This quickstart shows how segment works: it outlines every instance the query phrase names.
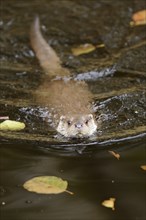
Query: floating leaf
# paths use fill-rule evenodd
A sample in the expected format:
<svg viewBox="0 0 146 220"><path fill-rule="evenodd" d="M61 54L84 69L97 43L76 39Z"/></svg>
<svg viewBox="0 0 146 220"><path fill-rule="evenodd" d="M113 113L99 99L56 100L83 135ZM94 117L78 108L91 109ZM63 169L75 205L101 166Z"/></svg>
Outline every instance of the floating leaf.
<svg viewBox="0 0 146 220"><path fill-rule="evenodd" d="M100 44L95 46L93 44L87 43L85 44L83 44L75 48L72 48L72 52L74 56L79 56L80 55L89 53L95 50L97 49L95 48L101 48L106 46L104 44Z"/></svg>
<svg viewBox="0 0 146 220"><path fill-rule="evenodd" d="M142 168L145 172L146 170L146 165L141 165L141 170Z"/></svg>
<svg viewBox="0 0 146 220"><path fill-rule="evenodd" d="M132 19L132 21L130 23L131 26L146 25L146 10L142 10L140 11L139 11L133 14Z"/></svg>
<svg viewBox="0 0 146 220"><path fill-rule="evenodd" d="M120 159L120 155L119 154L114 152L115 151L107 151L119 160Z"/></svg>
<svg viewBox="0 0 146 220"><path fill-rule="evenodd" d="M0 130L4 130L4 131L8 130L13 131L17 131L21 130L25 128L25 124L21 122L14 121L10 120L6 120L1 123L0 124Z"/></svg>
<svg viewBox="0 0 146 220"><path fill-rule="evenodd" d="M63 180L60 178L53 176L38 176L40 177L35 177L29 180L24 183L23 187L29 191L38 193L43 194L56 194L61 193L66 191L67 192L71 194L73 194L73 193L67 190L68 182Z"/></svg>
<svg viewBox="0 0 146 220"><path fill-rule="evenodd" d="M115 200L117 199L113 198L108 199L110 200L104 200L102 203L102 205L108 208L112 208L110 209L115 210L114 204L115 206Z"/></svg>
<svg viewBox="0 0 146 220"><path fill-rule="evenodd" d="M134 22L135 21L146 20L146 10L143 10L139 11L133 14L132 18Z"/></svg>
<svg viewBox="0 0 146 220"><path fill-rule="evenodd" d="M93 45L88 43L81 45L75 48L72 48L72 52L74 56L78 56L82 54L86 54L91 52L95 50L97 48Z"/></svg>

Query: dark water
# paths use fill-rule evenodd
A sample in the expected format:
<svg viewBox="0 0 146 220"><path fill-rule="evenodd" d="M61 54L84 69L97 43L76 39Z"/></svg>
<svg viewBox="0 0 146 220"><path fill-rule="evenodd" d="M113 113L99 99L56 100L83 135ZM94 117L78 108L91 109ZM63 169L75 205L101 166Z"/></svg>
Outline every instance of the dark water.
<svg viewBox="0 0 146 220"><path fill-rule="evenodd" d="M32 220L33 219L68 220L97 219L102 220L107 219L124 220L122 219L133 220L144 220L146 213L146 204L145 197L146 193L145 172L139 167L146 162L145 161L146 149L144 143L139 142L132 145L128 144L125 146L114 146L109 149L113 149L121 155L121 159L119 161L111 155L109 153L106 149L95 150L81 155L78 154L66 153L63 150L59 153L50 152L49 148L43 148L43 146L38 146L18 144L9 144L5 143L0 145L1 165L1 219L28 219ZM54 175L62 178L68 181L69 185L67 189L75 193L71 195L64 193L57 195L41 195L25 191L22 187L22 184L27 180L35 176L39 176L42 175ZM100 205L102 201L111 197L116 197L115 212Z"/></svg>
<svg viewBox="0 0 146 220"><path fill-rule="evenodd" d="M145 8L145 1L130 0L126 1L102 0L98 1L80 0L76 1L66 0L19 1L1 0L0 40L1 54L0 59L1 63L0 82L0 116L8 116L13 120L23 121L26 125L26 130L18 132L6 132L0 131L0 162L1 176L0 180L1 210L0 216L2 220L34 220L46 219L53 220L142 220L146 219L146 179L145 172L139 166L146 164L146 119L145 115L146 109L145 95L146 83L146 36L145 25L130 29L129 24L133 12ZM67 140L56 136L56 132L42 120L42 116L48 109L40 107L34 101L33 93L41 82L42 71L29 43L29 33L30 25L36 14L40 16L43 34L60 56L64 66L69 68L74 79L86 81L94 96L93 108L97 117L101 114L105 116L97 137L86 140ZM74 195L64 193L57 195L43 195L27 192L22 186L24 182L33 177L42 175L49 175L61 177L69 182L68 190L73 191ZM105 48L100 48L91 53L77 57L74 57L71 53L72 48L85 43L90 43L94 45L105 44ZM102 201L111 197L116 197L115 211L106 208L101 205ZM110 154L108 150L113 150L122 156L119 161Z"/></svg>

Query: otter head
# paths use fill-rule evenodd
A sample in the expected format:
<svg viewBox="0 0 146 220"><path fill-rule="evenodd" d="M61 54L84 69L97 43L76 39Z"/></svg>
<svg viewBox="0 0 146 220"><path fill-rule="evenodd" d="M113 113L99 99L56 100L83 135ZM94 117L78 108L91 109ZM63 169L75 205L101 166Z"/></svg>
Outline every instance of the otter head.
<svg viewBox="0 0 146 220"><path fill-rule="evenodd" d="M88 137L92 135L96 132L97 126L92 114L87 114L89 115L82 115L68 116L61 116L60 119L57 129L57 131L61 134L66 137L77 138L79 138Z"/></svg>

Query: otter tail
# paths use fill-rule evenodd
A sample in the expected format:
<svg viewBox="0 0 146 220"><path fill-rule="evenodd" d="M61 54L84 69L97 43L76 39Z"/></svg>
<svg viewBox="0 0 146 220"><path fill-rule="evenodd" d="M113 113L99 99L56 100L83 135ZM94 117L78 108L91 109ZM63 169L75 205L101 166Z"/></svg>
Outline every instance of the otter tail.
<svg viewBox="0 0 146 220"><path fill-rule="evenodd" d="M47 75L52 76L65 76L70 75L68 70L62 67L61 66L61 62L55 51L53 49L45 40L42 35L40 28L40 24L39 17L36 17L32 25L30 33L30 37L31 45L39 61L41 66L44 70Z"/></svg>

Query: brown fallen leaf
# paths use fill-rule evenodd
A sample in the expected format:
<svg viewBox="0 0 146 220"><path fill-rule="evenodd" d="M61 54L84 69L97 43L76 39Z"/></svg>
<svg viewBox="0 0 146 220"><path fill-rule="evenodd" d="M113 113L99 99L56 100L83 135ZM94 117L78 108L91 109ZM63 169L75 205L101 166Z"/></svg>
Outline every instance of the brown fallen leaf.
<svg viewBox="0 0 146 220"><path fill-rule="evenodd" d="M146 10L143 10L139 11L133 14L132 17L132 21L130 22L130 26L133 26L146 25Z"/></svg>
<svg viewBox="0 0 146 220"><path fill-rule="evenodd" d="M146 171L146 165L141 165L141 167L140 165L141 169L144 169L142 170Z"/></svg>
<svg viewBox="0 0 146 220"><path fill-rule="evenodd" d="M120 155L119 154L114 152L115 151L107 151L119 160L120 159Z"/></svg>
<svg viewBox="0 0 146 220"><path fill-rule="evenodd" d="M112 208L110 209L115 210L114 204L115 206L115 200L117 199L113 198L109 198L109 200L104 200L102 203L102 205L108 208Z"/></svg>
<svg viewBox="0 0 146 220"><path fill-rule="evenodd" d="M66 192L72 195L73 195L73 193L67 190L68 182L58 177L54 176L37 176L39 177L35 177L25 182L23 185L24 188L29 191L42 194L58 194L64 192Z"/></svg>
<svg viewBox="0 0 146 220"><path fill-rule="evenodd" d="M139 11L135 13L134 13L132 17L133 21L135 21L146 20L146 9L144 10Z"/></svg>

